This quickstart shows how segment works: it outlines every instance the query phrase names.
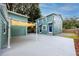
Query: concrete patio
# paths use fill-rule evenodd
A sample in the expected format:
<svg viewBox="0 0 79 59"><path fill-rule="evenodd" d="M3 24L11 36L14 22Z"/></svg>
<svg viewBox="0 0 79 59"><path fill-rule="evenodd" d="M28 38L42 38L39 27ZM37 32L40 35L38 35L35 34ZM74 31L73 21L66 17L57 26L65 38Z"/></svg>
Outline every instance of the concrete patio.
<svg viewBox="0 0 79 59"><path fill-rule="evenodd" d="M4 56L75 56L76 55L75 50L74 43L73 39L67 38L56 36L51 36L40 34L37 35L37 40L36 38L36 34L28 34L27 36L23 36L15 37L11 39L11 48L9 49L4 49L1 55Z"/></svg>

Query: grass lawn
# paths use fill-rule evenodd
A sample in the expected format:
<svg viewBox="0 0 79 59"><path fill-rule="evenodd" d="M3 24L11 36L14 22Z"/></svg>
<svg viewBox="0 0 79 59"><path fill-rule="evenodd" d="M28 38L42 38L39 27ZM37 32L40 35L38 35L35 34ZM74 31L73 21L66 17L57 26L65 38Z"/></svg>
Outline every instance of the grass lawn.
<svg viewBox="0 0 79 59"><path fill-rule="evenodd" d="M63 36L67 38L79 39L79 35L78 37L75 33L69 33L74 35L69 36Z"/></svg>
<svg viewBox="0 0 79 59"><path fill-rule="evenodd" d="M64 37L76 39L79 39L79 36L75 36L77 35L73 36L64 36Z"/></svg>

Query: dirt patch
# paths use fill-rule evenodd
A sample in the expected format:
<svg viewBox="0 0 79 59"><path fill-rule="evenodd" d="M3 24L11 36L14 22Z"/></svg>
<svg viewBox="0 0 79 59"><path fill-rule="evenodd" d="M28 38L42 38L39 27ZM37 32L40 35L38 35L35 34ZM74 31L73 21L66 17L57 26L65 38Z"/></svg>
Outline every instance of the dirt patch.
<svg viewBox="0 0 79 59"><path fill-rule="evenodd" d="M76 29L63 29L63 32L66 33L75 33Z"/></svg>
<svg viewBox="0 0 79 59"><path fill-rule="evenodd" d="M77 57L78 55L79 57L79 39L74 39L75 47Z"/></svg>
<svg viewBox="0 0 79 59"><path fill-rule="evenodd" d="M63 32L66 33L73 33L77 35L78 37L79 35L79 28L75 29L63 29Z"/></svg>

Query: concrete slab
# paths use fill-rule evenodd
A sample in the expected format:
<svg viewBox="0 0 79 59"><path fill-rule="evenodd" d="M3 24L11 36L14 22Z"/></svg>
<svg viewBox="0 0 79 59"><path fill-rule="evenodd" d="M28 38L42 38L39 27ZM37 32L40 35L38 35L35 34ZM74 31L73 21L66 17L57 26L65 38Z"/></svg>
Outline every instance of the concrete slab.
<svg viewBox="0 0 79 59"><path fill-rule="evenodd" d="M4 56L75 56L76 55L75 50L74 43L73 39L67 38L56 36L50 36L39 34L37 38L38 38L38 40L34 39L36 38L36 35L34 34L28 34L27 36L23 36L17 37L12 38L12 41L11 48L1 55Z"/></svg>

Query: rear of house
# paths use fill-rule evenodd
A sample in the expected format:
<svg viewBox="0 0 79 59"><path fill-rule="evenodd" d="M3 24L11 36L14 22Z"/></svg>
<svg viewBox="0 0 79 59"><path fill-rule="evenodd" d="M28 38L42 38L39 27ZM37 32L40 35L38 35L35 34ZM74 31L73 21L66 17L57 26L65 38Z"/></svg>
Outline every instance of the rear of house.
<svg viewBox="0 0 79 59"><path fill-rule="evenodd" d="M62 16L58 14L53 14L55 13L48 15L48 16L37 19L36 23L37 21L37 32L39 33L46 34L50 34L54 35L62 32Z"/></svg>

